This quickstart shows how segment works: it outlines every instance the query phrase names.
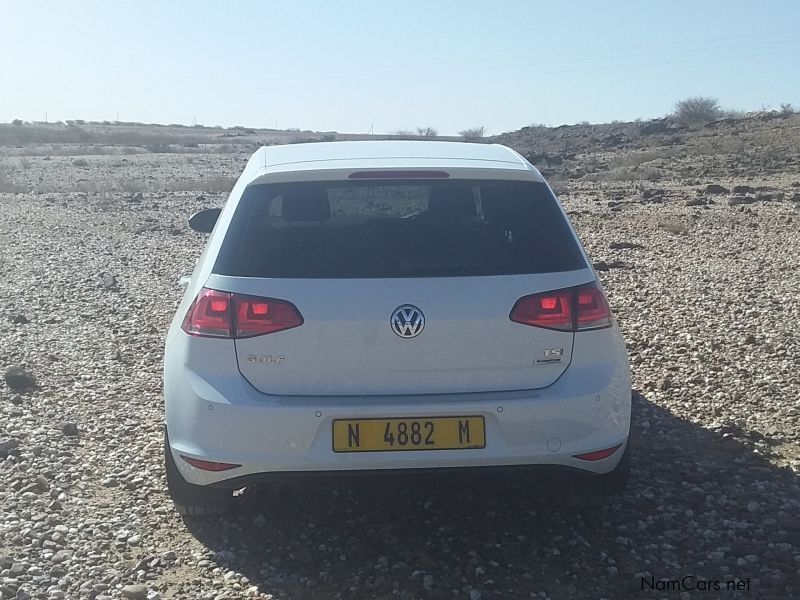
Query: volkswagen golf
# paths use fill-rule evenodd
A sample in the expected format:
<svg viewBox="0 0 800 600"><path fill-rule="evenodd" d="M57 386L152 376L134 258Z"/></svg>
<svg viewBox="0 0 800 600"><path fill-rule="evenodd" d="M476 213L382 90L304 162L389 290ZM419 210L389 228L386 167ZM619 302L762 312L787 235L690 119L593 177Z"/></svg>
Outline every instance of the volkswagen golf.
<svg viewBox="0 0 800 600"><path fill-rule="evenodd" d="M190 219L191 228L210 234L167 335L164 369L166 474L169 491L179 513L197 515L225 513L235 490L288 477L415 475L442 477L466 470L556 473L559 488L571 502L592 502L622 490L627 480L631 397L629 365L623 340L598 279L561 205L539 172L516 152L501 145L418 141L361 141L263 147L253 154L223 208L199 212Z"/></svg>

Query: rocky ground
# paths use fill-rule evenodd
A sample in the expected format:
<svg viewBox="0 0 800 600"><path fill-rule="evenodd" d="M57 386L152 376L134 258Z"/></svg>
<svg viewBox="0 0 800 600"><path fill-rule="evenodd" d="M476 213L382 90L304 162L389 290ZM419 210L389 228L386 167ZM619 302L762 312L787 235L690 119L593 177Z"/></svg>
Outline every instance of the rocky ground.
<svg viewBox="0 0 800 600"><path fill-rule="evenodd" d="M593 260L624 330L633 367L634 395L633 475L629 493L602 510L577 513L560 508L527 487L491 481L464 482L443 489L434 485L339 489L292 486L247 495L230 518L207 521L178 517L166 496L162 460L161 368L164 334L180 297L179 276L190 271L205 239L185 226L188 213L224 202L223 188L241 170L249 147L222 152L105 154L78 157L10 149L0 159L0 170L18 193L0 193L0 366L7 380L0 384L0 598L455 598L800 598L800 345L799 341L800 179L797 174L797 120L721 124L699 132L639 131L638 141L582 142L568 156L530 131L517 132L511 141L521 152L533 155L562 182L564 203ZM724 147L699 156L691 148L738 138L751 145L773 137L774 166L760 165L763 153ZM667 582L688 575L698 590L671 591ZM644 180L606 174L655 169Z"/></svg>

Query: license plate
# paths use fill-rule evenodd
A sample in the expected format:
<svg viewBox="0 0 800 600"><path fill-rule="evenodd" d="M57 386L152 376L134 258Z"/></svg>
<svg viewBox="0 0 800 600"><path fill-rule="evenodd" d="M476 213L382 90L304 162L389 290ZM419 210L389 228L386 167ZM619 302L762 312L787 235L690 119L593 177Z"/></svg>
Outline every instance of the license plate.
<svg viewBox="0 0 800 600"><path fill-rule="evenodd" d="M485 448L485 431L484 418L480 416L462 417L379 418L333 420L333 452L359 452L460 449Z"/></svg>

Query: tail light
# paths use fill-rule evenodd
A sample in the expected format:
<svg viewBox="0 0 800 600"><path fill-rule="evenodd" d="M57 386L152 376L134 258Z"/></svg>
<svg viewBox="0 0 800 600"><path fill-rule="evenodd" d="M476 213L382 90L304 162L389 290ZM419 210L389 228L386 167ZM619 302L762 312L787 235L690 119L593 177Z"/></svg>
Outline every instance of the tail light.
<svg viewBox="0 0 800 600"><path fill-rule="evenodd" d="M605 328L611 326L611 314L609 306L603 294L595 282L587 285L540 293L518 299L511 312L510 319L515 322L527 325L563 331L579 331Z"/></svg>
<svg viewBox="0 0 800 600"><path fill-rule="evenodd" d="M191 335L207 337L234 338L244 338L267 334L299 326L303 323L303 318L295 306L289 302L282 300L249 296L203 288L200 292L187 313L182 326L183 331Z"/></svg>

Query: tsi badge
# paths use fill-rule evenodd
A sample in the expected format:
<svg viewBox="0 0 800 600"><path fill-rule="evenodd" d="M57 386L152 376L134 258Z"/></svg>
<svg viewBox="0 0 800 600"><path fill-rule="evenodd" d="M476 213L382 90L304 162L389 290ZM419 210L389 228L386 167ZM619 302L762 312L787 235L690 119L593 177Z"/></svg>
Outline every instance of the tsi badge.
<svg viewBox="0 0 800 600"><path fill-rule="evenodd" d="M543 358L537 358L534 362L534 366L553 364L559 364L563 362L564 348L552 348L550 349L544 349L543 354Z"/></svg>
<svg viewBox="0 0 800 600"><path fill-rule="evenodd" d="M265 365L278 365L286 359L286 357L282 355L258 355L250 354L247 358L248 362L253 363Z"/></svg>
<svg viewBox="0 0 800 600"><path fill-rule="evenodd" d="M421 310L416 306L409 304L404 304L393 311L390 320L391 327L395 334L403 338L413 338L420 334L425 325L425 319Z"/></svg>

